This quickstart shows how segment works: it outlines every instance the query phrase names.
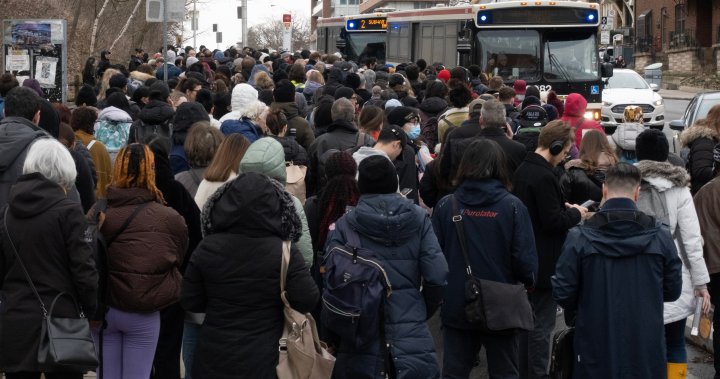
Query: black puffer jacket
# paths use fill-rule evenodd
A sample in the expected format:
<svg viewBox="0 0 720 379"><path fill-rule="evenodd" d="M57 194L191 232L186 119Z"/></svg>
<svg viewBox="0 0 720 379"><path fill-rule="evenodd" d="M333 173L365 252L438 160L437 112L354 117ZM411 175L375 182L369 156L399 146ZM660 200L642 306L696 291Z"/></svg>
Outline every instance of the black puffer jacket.
<svg viewBox="0 0 720 379"><path fill-rule="evenodd" d="M280 142L283 147L286 162L292 162L296 165L308 166L308 159L306 150L292 137L285 137L269 136Z"/></svg>
<svg viewBox="0 0 720 379"><path fill-rule="evenodd" d="M300 236L301 224L292 201L281 184L259 173L245 173L217 190L208 200L203 211L203 230L205 237L194 253L185 274L181 298L181 305L190 312L205 312L206 316L194 355L193 377L218 379L233 378L275 379L278 360L278 341L282 334L283 306L280 296L280 271L283 240L292 240ZM300 253L293 248L289 265L286 289L290 305L299 312L309 312L316 305L319 294Z"/></svg>
<svg viewBox="0 0 720 379"><path fill-rule="evenodd" d="M716 144L720 141L720 137L717 132L710 127L698 123L682 132L680 136L680 141L683 146L689 148L687 168L691 178L691 191L693 195L705 184L713 178L715 174L713 168L713 150Z"/></svg>
<svg viewBox="0 0 720 379"><path fill-rule="evenodd" d="M68 199L61 187L39 174L35 173L22 176L12 188L9 197L9 210L7 216L8 231L45 305L49 309L54 298L61 292L66 292L73 296L86 314L92 314L96 306L98 278L93 257L92 247L85 234L87 224L80 205ZM0 372L41 372L37 360L42 320L42 314L39 303L30 288L4 232L6 225L0 213ZM53 315L60 317L79 317L69 296L58 299Z"/></svg>
<svg viewBox="0 0 720 379"><path fill-rule="evenodd" d="M573 204L581 204L589 199L600 203L602 196L602 183L592 176L592 171L587 169L579 159L572 160L565 165L565 169L560 178L560 187L566 202Z"/></svg>
<svg viewBox="0 0 720 379"><path fill-rule="evenodd" d="M136 129L140 126L142 122L149 125L159 125L172 120L175 113L172 107L166 102L155 100L151 100L140 112L138 118L131 126L129 134L128 144L136 142L135 139Z"/></svg>

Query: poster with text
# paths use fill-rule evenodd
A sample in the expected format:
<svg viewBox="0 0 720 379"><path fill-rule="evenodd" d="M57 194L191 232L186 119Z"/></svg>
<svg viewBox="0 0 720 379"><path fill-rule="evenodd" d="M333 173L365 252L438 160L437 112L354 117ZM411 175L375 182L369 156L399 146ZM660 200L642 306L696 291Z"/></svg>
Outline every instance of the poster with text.
<svg viewBox="0 0 720 379"><path fill-rule="evenodd" d="M40 83L41 87L46 88L55 88L56 85L55 82L57 63L57 58L43 57L39 57L36 62L35 75L35 79Z"/></svg>

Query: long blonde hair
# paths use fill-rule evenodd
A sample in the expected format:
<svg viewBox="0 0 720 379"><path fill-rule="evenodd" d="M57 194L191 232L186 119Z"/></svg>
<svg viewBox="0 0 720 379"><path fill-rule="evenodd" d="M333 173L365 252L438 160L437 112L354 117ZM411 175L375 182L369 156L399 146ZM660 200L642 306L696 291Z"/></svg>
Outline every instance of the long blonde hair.
<svg viewBox="0 0 720 379"><path fill-rule="evenodd" d="M101 80L100 91L100 92L97 97L98 100L102 100L105 99L105 95L106 91L110 88L109 81L112 76L116 74L121 73L119 70L109 68L107 69L106 69Z"/></svg>

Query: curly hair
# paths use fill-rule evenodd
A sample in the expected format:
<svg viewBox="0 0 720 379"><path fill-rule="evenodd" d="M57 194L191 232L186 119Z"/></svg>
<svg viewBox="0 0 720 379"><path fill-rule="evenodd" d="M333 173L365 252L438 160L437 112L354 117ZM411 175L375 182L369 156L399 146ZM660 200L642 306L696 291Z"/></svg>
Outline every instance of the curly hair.
<svg viewBox="0 0 720 379"><path fill-rule="evenodd" d="M137 143L133 143L123 147L119 152L114 162L113 175L110 186L121 188L144 188L149 190L154 196L156 201L165 204L165 201L161 191L157 188L155 180L154 155L147 145Z"/></svg>
<svg viewBox="0 0 720 379"><path fill-rule="evenodd" d="M346 152L338 152L329 156L325 165L325 176L329 179L325 187L318 197L318 204L322 204L325 207L320 215L320 222L318 236L318 246L324 246L330 225L332 224L344 214L347 206L355 206L359 200L360 194L355 176L357 171L357 165L351 155Z"/></svg>

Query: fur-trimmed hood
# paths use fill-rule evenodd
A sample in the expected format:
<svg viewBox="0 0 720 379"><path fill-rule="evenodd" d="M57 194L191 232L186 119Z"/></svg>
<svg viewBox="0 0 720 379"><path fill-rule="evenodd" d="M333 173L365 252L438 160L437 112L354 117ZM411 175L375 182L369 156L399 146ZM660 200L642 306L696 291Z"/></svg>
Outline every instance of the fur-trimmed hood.
<svg viewBox="0 0 720 379"><path fill-rule="evenodd" d="M302 223L296 211L291 195L284 190L284 186L277 181L259 173L243 173L236 178L224 184L209 197L202 210L201 221L203 236L222 232L238 234L254 237L276 236L282 239L297 242L302 232Z"/></svg>
<svg viewBox="0 0 720 379"><path fill-rule="evenodd" d="M155 78L153 75L151 75L135 70L137 71L132 71L130 74L130 78L135 81L137 81L146 82L148 79Z"/></svg>
<svg viewBox="0 0 720 379"><path fill-rule="evenodd" d="M702 124L697 123L689 128L684 130L680 135L679 139L683 147L688 147L692 143L698 139L703 138L712 139L717 142L720 142L720 137L716 131L711 128L707 126Z"/></svg>
<svg viewBox="0 0 720 379"><path fill-rule="evenodd" d="M687 187L690 182L690 177L686 170L682 167L676 166L666 162L661 162L646 160L638 162L634 165L640 170L643 179L655 187L660 192L662 192L677 187Z"/></svg>

